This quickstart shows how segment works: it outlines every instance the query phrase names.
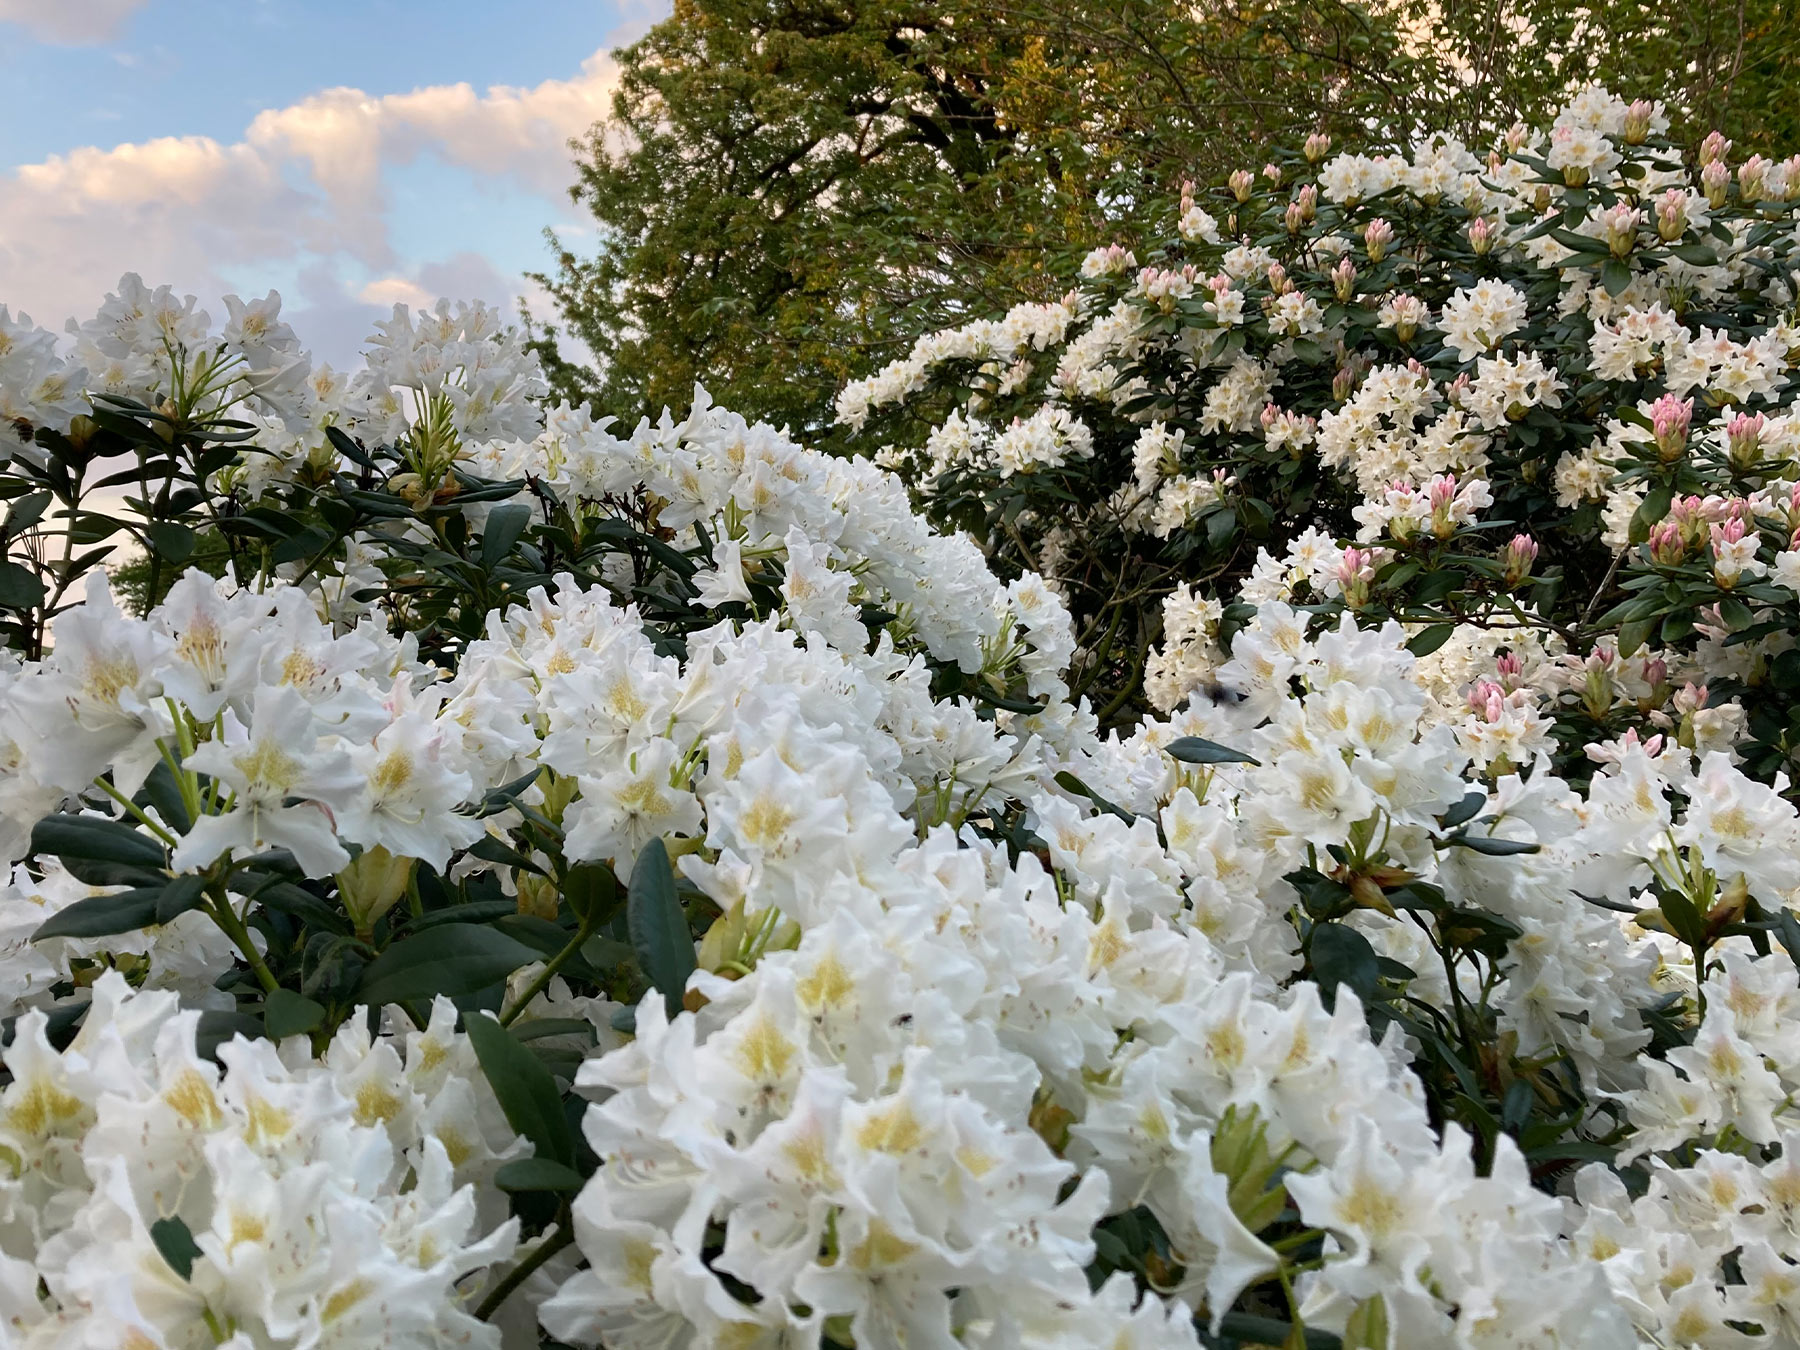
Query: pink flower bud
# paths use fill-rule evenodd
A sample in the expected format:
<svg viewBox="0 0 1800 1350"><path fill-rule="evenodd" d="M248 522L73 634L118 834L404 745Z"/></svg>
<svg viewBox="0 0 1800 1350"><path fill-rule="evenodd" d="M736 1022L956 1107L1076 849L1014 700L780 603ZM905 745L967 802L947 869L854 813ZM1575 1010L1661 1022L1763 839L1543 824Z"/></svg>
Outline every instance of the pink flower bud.
<svg viewBox="0 0 1800 1350"><path fill-rule="evenodd" d="M1530 535L1521 533L1514 536L1503 552L1501 561L1505 571L1505 582L1509 588L1516 588L1529 578L1539 552L1539 547Z"/></svg>
<svg viewBox="0 0 1800 1350"><path fill-rule="evenodd" d="M1672 522L1664 521L1651 527L1648 536L1648 546L1653 561L1662 566L1679 566L1686 558L1686 546L1679 526Z"/></svg>
<svg viewBox="0 0 1800 1350"><path fill-rule="evenodd" d="M1654 106L1649 100L1640 99L1633 102L1628 108L1624 119L1623 138L1627 145L1642 145L1648 138Z"/></svg>
<svg viewBox="0 0 1800 1350"><path fill-rule="evenodd" d="M1290 201L1285 209L1284 216L1284 224L1287 231L1290 235L1297 235L1306 223L1306 215L1299 201Z"/></svg>
<svg viewBox="0 0 1800 1350"><path fill-rule="evenodd" d="M1330 136L1320 131L1307 136L1303 146L1303 154L1309 163L1317 164L1329 150L1331 143Z"/></svg>
<svg viewBox="0 0 1800 1350"><path fill-rule="evenodd" d="M1672 242L1682 236L1688 228L1687 193L1679 188L1669 188L1656 201L1656 225L1659 238L1664 242Z"/></svg>
<svg viewBox="0 0 1800 1350"><path fill-rule="evenodd" d="M1710 206L1716 209L1722 207L1726 201L1731 180L1731 173L1727 165L1721 160L1714 160L1703 167L1700 174L1701 186Z"/></svg>
<svg viewBox="0 0 1800 1350"><path fill-rule="evenodd" d="M1267 270L1267 277L1272 293L1276 295L1282 295L1293 289L1293 285L1283 265L1279 263L1272 263Z"/></svg>
<svg viewBox="0 0 1800 1350"><path fill-rule="evenodd" d="M1492 250L1499 231L1485 217L1477 216L1468 223L1467 232L1472 250L1478 256L1486 257Z"/></svg>
<svg viewBox="0 0 1800 1350"><path fill-rule="evenodd" d="M1273 187L1279 187L1283 179L1283 174L1280 167L1272 163L1266 163L1261 170L1262 177L1268 181Z"/></svg>
<svg viewBox="0 0 1800 1350"><path fill-rule="evenodd" d="M1675 462L1685 453L1693 409L1692 397L1678 400L1673 394L1665 394L1652 405L1651 412L1653 431L1659 455L1664 462Z"/></svg>
<svg viewBox="0 0 1800 1350"><path fill-rule="evenodd" d="M1641 213L1631 205L1621 202L1607 209L1601 216L1605 239L1613 256L1622 259L1628 257L1635 247L1638 228L1642 220Z"/></svg>
<svg viewBox="0 0 1800 1350"><path fill-rule="evenodd" d="M1754 202L1764 197L1771 163L1761 155L1753 155L1738 168L1738 180L1740 197L1745 201Z"/></svg>
<svg viewBox="0 0 1800 1350"><path fill-rule="evenodd" d="M1318 189L1316 185L1307 184L1300 187L1295 198L1295 203L1300 207L1304 220L1309 223L1315 219L1317 211Z"/></svg>
<svg viewBox="0 0 1800 1350"><path fill-rule="evenodd" d="M1236 200L1241 203L1247 201L1251 195L1254 184L1254 177L1248 170L1238 169L1229 176L1228 185Z"/></svg>
<svg viewBox="0 0 1800 1350"><path fill-rule="evenodd" d="M1726 424L1728 458L1733 467L1741 472L1749 469L1756 463L1760 455L1760 437L1766 421L1761 414L1737 414Z"/></svg>
<svg viewBox="0 0 1800 1350"><path fill-rule="evenodd" d="M1723 161L1731 149L1732 142L1724 137L1719 131L1713 130L1705 137L1699 146L1698 157L1700 165L1704 167L1713 163Z"/></svg>
<svg viewBox="0 0 1800 1350"><path fill-rule="evenodd" d="M1394 237L1393 227L1383 218L1377 218L1370 221L1365 228L1364 235L1366 252L1371 263L1379 263L1384 256Z"/></svg>
<svg viewBox="0 0 1800 1350"><path fill-rule="evenodd" d="M1336 576L1348 607L1357 610L1367 603L1370 584L1374 576L1373 551L1350 546L1344 549L1336 571Z"/></svg>
<svg viewBox="0 0 1800 1350"><path fill-rule="evenodd" d="M1356 266L1346 255L1338 261L1329 274L1333 287L1334 296L1341 302L1347 303L1354 297L1356 279L1358 274Z"/></svg>

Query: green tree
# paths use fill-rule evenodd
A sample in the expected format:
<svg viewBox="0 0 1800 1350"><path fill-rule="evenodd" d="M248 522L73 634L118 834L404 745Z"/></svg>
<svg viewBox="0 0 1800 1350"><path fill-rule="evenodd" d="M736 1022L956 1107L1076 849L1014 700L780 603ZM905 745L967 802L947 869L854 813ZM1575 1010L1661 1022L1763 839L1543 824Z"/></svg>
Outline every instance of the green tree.
<svg viewBox="0 0 1800 1350"><path fill-rule="evenodd" d="M1109 0L678 0L673 15L619 54L622 75L611 116L580 143L574 197L595 216L599 249L586 257L551 236L556 268L542 277L558 313L538 326L538 344L558 393L628 417L686 403L696 379L733 406L822 440L832 433L832 398L845 381L902 353L919 334L1062 292L1074 257L1100 242L1138 242L1148 211L1184 178L1212 181L1284 140L1319 129L1369 149L1405 144L1429 128L1482 139L1516 119L1543 121L1568 90L1592 78L1665 98L1677 118L1676 138L1696 139L1717 124L1747 148L1796 143L1800 107L1784 96L1800 72L1800 0L1744 0L1734 5L1612 0L1577 7L1560 0L1268 0L1255 3ZM593 370L564 359L558 338L575 337L595 355Z"/></svg>
<svg viewBox="0 0 1800 1350"><path fill-rule="evenodd" d="M672 16L619 56L623 72L612 115L583 142L576 196L597 218L600 250L588 258L558 244L556 273L543 278L557 301L560 327L595 352L597 372L560 361L552 327L541 345L559 391L622 414L686 403L695 379L748 412L815 433L829 426L832 396L848 377L903 350L919 332L1060 290L1070 255L1132 231L1139 207L1183 175L1209 175L1227 159L1293 125L1362 126L1403 89L1392 73L1406 63L1389 30L1349 3L1249 4L1202 9L1174 0L1022 0L1002 5L962 0L680 0Z"/></svg>

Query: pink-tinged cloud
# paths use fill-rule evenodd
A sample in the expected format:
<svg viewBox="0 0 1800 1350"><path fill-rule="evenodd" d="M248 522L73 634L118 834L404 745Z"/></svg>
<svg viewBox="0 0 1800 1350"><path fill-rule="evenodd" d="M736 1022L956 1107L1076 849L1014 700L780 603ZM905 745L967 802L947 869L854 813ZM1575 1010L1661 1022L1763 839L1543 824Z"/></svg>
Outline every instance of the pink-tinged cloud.
<svg viewBox="0 0 1800 1350"><path fill-rule="evenodd" d="M577 75L528 87L445 85L380 97L341 87L256 115L239 142L196 136L78 149L0 175L0 299L56 328L71 314L86 315L127 270L199 295L209 303L258 262L300 272L311 294L301 302L331 308L345 301L369 314L377 290L396 299L441 280L504 288L467 296L505 304L522 292L523 279L503 277L487 260L468 254L431 268L427 260L397 258L390 240L385 172L427 154L503 186L544 198L548 223L573 175L568 144L607 112L616 72L604 50L584 61ZM355 298L339 282L333 295L319 290L345 260L383 277Z"/></svg>
<svg viewBox="0 0 1800 1350"><path fill-rule="evenodd" d="M0 24L16 24L41 41L70 46L94 45L111 40L125 18L144 4L146 0L0 0Z"/></svg>

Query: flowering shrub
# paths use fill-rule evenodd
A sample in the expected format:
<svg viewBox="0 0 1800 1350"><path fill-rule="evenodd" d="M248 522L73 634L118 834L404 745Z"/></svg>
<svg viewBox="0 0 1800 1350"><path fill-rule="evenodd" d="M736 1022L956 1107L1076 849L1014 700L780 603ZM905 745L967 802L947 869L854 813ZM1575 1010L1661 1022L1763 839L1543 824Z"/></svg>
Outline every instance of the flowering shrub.
<svg viewBox="0 0 1800 1350"><path fill-rule="evenodd" d="M1233 691L1108 734L1067 680L1076 641L1065 602L1034 574L998 580L968 537L933 532L885 470L814 454L707 401L623 435L571 408L538 409L536 367L483 309L398 310L352 377L311 365L268 298L217 330L187 302L129 279L69 344L0 314L0 384L9 417L0 777L0 999L0 1345L1066 1347L1789 1344L1800 1321L1800 1226L1795 1220L1800 815L1732 760L1733 721L1695 705L1680 737L1625 731L1587 745L1590 775L1559 773L1521 664L1471 712L1456 668L1362 606L1312 613L1271 592L1220 633L1216 682ZM1008 432L1017 465L1082 460L1080 424L1056 407ZM141 607L120 606L100 565L125 540L144 554Z"/></svg>
<svg viewBox="0 0 1800 1350"><path fill-rule="evenodd" d="M1095 251L1067 298L921 339L909 355L841 393L838 417L908 475L933 518L970 529L999 568L1039 571L1071 605L1079 644L1074 687L1095 693L1105 720L1147 704L1165 710L1214 685L1234 633L1257 604L1281 598L1332 624L1347 609L1369 624L1401 618L1419 655L1435 652L1443 688L1490 726L1466 746L1503 772L1547 748L1565 773L1586 773L1583 746L1635 727L1705 747L1734 743L1759 777L1792 767L1800 658L1790 656L1799 582L1795 279L1800 160L1731 159L1729 142L1710 136L1689 163L1662 137L1662 109L1587 89L1543 132L1516 126L1485 156L1442 136L1403 156L1332 155L1324 136L1206 193L1191 184L1173 211L1168 241L1143 265L1119 248Z"/></svg>

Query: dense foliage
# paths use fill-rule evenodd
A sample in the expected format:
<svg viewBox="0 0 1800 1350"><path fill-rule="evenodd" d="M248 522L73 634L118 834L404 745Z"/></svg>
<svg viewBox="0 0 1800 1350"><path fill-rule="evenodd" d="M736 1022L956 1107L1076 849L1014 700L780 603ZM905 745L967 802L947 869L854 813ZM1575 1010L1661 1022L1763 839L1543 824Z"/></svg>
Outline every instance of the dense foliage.
<svg viewBox="0 0 1800 1350"><path fill-rule="evenodd" d="M0 307L0 1346L750 1347L750 1350L1794 1346L1800 1343L1800 820L1758 724L1791 652L1787 167L1735 164L1716 141L1692 191L1657 162L1659 113L1593 92L1489 164L1442 140L1402 161L1338 160L1277 209L1251 187L1209 222L1197 199L1172 247L1239 251L1219 272L1090 264L1103 303L930 341L904 366L845 396L850 421L927 387L942 366L960 430L929 439L924 501L967 496L1002 569L1065 529L1196 539L1152 678L1164 706L1121 731L1070 685L1102 666L1051 583L996 575L973 538L932 529L897 476L866 459L830 458L694 394L689 411L619 431L583 411L544 405L534 357L488 310L395 311L349 376L313 364L279 316L279 300L228 301L228 322L132 277L63 340ZM1230 609L1203 598L1215 518L1275 484L1314 519ZM1558 647L1556 568L1599 588L1652 574L1585 646ZM1522 502L1543 544L1485 540L1497 501ZM104 565L141 553L141 605L121 607ZM1559 477L1604 498L1551 529ZM1030 416L987 433L991 401L1022 398ZM1209 240L1266 220L1268 242Z"/></svg>
<svg viewBox="0 0 1800 1350"><path fill-rule="evenodd" d="M582 145L575 198L595 219L592 239L562 239L546 282L557 304L543 347L556 393L632 417L683 401L699 378L726 404L819 440L830 432L830 399L843 382L898 356L919 333L1060 295L1067 274L1091 245L1153 238L1164 199L1184 177L1207 183L1282 141L1319 131L1399 150L1437 129L1483 143L1517 116L1541 122L1585 80L1656 90L1670 107L1676 142L1690 146L1717 126L1746 152L1800 143L1800 120L1789 97L1800 56L1797 0L1751 0L1735 6L1619 0L1576 6L1561 0L1329 0L1192 5L1173 0L945 0L928 5L878 0L683 0L669 17L624 51L614 111ZM591 371L556 360L558 331L594 353Z"/></svg>
<svg viewBox="0 0 1800 1350"><path fill-rule="evenodd" d="M1147 703L1165 710L1215 685L1237 627L1266 600L1300 603L1320 621L1400 619L1443 687L1469 690L1495 728L1479 757L1502 773L1548 750L1564 773L1585 773L1585 746L1634 728L1702 747L1736 742L1760 777L1792 769L1800 678L1796 481L1800 159L1734 158L1729 140L1711 136L1689 164L1666 138L1663 111L1589 90L1542 133L1516 126L1486 158L1440 137L1403 156L1331 155L1321 138L1206 192L1191 186L1146 267L1119 247L1095 251L1067 298L922 339L909 356L843 391L839 416L914 478L933 516L969 528L999 566L1042 572L1070 601L1081 651L1076 680L1110 716Z"/></svg>

